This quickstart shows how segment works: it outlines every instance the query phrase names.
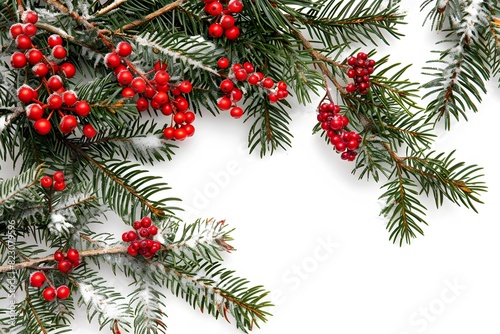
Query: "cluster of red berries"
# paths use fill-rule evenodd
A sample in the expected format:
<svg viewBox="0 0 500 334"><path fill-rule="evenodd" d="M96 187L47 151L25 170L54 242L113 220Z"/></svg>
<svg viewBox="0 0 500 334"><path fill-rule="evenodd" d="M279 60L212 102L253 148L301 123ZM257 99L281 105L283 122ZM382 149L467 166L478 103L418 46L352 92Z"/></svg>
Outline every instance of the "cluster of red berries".
<svg viewBox="0 0 500 334"><path fill-rule="evenodd" d="M68 272L77 266L81 263L80 255L77 249L72 248L68 250L66 254L59 250L54 253L54 260L59 263L58 264L57 266L59 270L63 273L67 273Z"/></svg>
<svg viewBox="0 0 500 334"><path fill-rule="evenodd" d="M170 83L170 76L167 70L167 64L159 61L155 63L152 71L148 73L142 73L126 58L133 53L133 48L129 43L122 41L116 45L115 51L107 54L104 60L106 66L114 70L118 84L123 87L122 92L122 97L127 98L136 98L136 107L138 111L145 112L150 107L155 110L160 110L162 114L168 116L172 115L173 126L166 127L164 131L164 136L168 139L182 140L193 135L195 131L195 127L191 124L195 119L195 114L189 110L189 102L182 94L189 94L193 88L190 80L184 80L177 83Z"/></svg>
<svg viewBox="0 0 500 334"><path fill-rule="evenodd" d="M76 68L72 63L66 62L59 63L67 56L67 51L64 47L62 37L55 34L48 37L48 44L52 54L48 57L34 45L32 39L37 31L35 24L38 20L38 15L31 10L23 11L22 19L24 23L15 23L10 28L11 37L16 40L16 46L21 51L15 51L11 56L10 62L12 67L16 69L25 69L33 74L42 83L35 89L24 83L17 91L17 98L26 105L25 110L26 117L34 122L33 127L38 134L45 135L51 131L52 127L50 120L54 113L60 117L59 128L63 134L70 134L78 125L78 120L70 111L80 117L86 117L90 112L90 106L85 100L79 100L74 91L65 89L61 75L69 79L76 75ZM83 134L88 137L94 137L97 133L91 124L85 124L82 130ZM47 90L48 96L45 102L38 101L38 91L42 86ZM48 116L44 117L47 112Z"/></svg>
<svg viewBox="0 0 500 334"><path fill-rule="evenodd" d="M229 0L225 7L219 0L203 0L205 4L204 10L209 15L216 17L216 21L209 26L208 33L214 38L218 38L224 35L229 40L236 40L240 35L240 29L235 24L235 20L233 15L241 12L243 8L243 3L239 0Z"/></svg>
<svg viewBox="0 0 500 334"><path fill-rule="evenodd" d="M239 118L244 114L243 109L235 104L242 99L243 95L242 91L236 87L236 82L246 82L251 85L259 87L265 90L271 103L275 103L288 96L287 86L284 81L280 81L276 84L273 79L264 76L262 72L256 72L253 64L246 62L242 64L236 63L231 66L229 60L223 57L218 60L218 67L223 70L229 69L229 73L227 74L227 78L220 83L219 88L225 95L217 100L217 106L222 110L230 110L230 114L235 118Z"/></svg>
<svg viewBox="0 0 500 334"><path fill-rule="evenodd" d="M361 137L358 133L351 131L347 131L346 128L349 123L348 118L340 113L340 107L330 102L324 102L319 106L318 111L317 120L321 123L321 127L326 133L336 151L341 154L341 159L350 161L354 160L357 154L356 149L358 149L361 141Z"/></svg>
<svg viewBox="0 0 500 334"><path fill-rule="evenodd" d="M66 188L65 177L64 173L61 171L56 171L53 175L52 177L51 177L47 175L43 176L40 180L41 186L48 189L49 188L53 187L53 189L57 191L61 191L65 189Z"/></svg>
<svg viewBox="0 0 500 334"><path fill-rule="evenodd" d="M57 298L60 299L65 299L69 297L70 293L70 289L66 285L62 285L56 288L52 286L50 286L44 289L42 293L42 297L47 301L52 301ZM30 275L29 282L30 286L38 288L44 286L47 281L47 277L44 273L40 271L36 271Z"/></svg>
<svg viewBox="0 0 500 334"><path fill-rule="evenodd" d="M122 240L125 242L129 242L128 253L132 256L136 256L139 254L148 259L153 257L157 251L161 250L161 243L157 241L152 240L152 237L158 233L158 228L154 225L149 217L143 217L140 221L136 221L132 224L135 231L131 230L122 234Z"/></svg>
<svg viewBox="0 0 500 334"><path fill-rule="evenodd" d="M354 79L354 83L349 83L346 87L346 91L350 93L358 92L358 93L363 95L367 93L367 92L370 87L370 74L373 73L376 62L372 59L368 59L368 55L363 52L359 52L356 57L352 56L353 57L348 58L347 62L349 66L347 73L347 77Z"/></svg>

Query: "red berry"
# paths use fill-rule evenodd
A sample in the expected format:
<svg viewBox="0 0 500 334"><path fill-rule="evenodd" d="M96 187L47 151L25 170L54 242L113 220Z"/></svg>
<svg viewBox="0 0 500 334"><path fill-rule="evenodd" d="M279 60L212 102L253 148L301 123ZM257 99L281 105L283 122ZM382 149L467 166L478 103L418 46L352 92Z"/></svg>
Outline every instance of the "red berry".
<svg viewBox="0 0 500 334"><path fill-rule="evenodd" d="M265 78L262 82L262 84L264 87L269 89L273 88L274 84L274 81L270 78Z"/></svg>
<svg viewBox="0 0 500 334"><path fill-rule="evenodd" d="M66 115L61 118L61 120L59 124L59 128L63 134L67 134L71 132L77 127L78 123L77 119L72 115Z"/></svg>
<svg viewBox="0 0 500 334"><path fill-rule="evenodd" d="M37 133L41 135L45 135L49 133L51 130L51 124L47 119L43 118L41 118L34 123L34 129Z"/></svg>
<svg viewBox="0 0 500 334"><path fill-rule="evenodd" d="M243 114L244 113L242 108L238 107L233 107L230 112L230 115L235 118L240 118Z"/></svg>
<svg viewBox="0 0 500 334"><path fill-rule="evenodd" d="M164 115L168 116L172 114L173 113L173 109L171 105L172 104L166 103L161 108L161 113Z"/></svg>
<svg viewBox="0 0 500 334"><path fill-rule="evenodd" d="M67 91L65 91L62 95L63 104L69 107L71 107L75 105L78 101L78 98L75 92L71 90Z"/></svg>
<svg viewBox="0 0 500 334"><path fill-rule="evenodd" d="M36 271L30 275L30 277L29 281L31 286L39 288L40 287L45 283L46 279L46 277L44 273L40 271Z"/></svg>
<svg viewBox="0 0 500 334"><path fill-rule="evenodd" d="M25 10L23 13L21 18L24 23L28 23L35 24L38 20L38 14L35 12L31 10Z"/></svg>
<svg viewBox="0 0 500 334"><path fill-rule="evenodd" d="M58 268L61 272L66 273L70 271L73 267L73 266L71 262L65 259L64 259L58 262Z"/></svg>
<svg viewBox="0 0 500 334"><path fill-rule="evenodd" d="M172 127L166 127L163 131L164 137L167 139L174 139L175 135L175 129Z"/></svg>
<svg viewBox="0 0 500 334"><path fill-rule="evenodd" d="M10 28L9 31L12 38L12 39L16 39L19 35L23 33L23 28L22 24L18 23L14 23Z"/></svg>
<svg viewBox="0 0 500 334"><path fill-rule="evenodd" d="M167 68L167 64L163 62L159 61L158 61L156 62L155 62L154 66L154 70L158 71L161 70L166 70Z"/></svg>
<svg viewBox="0 0 500 334"><path fill-rule="evenodd" d="M218 100L217 105L221 110L227 110L231 108L232 103L229 97L224 96Z"/></svg>
<svg viewBox="0 0 500 334"><path fill-rule="evenodd" d="M72 248L67 251L67 256L66 254L67 259L75 265L78 265L80 262L80 255L77 249L73 248Z"/></svg>
<svg viewBox="0 0 500 334"><path fill-rule="evenodd" d="M221 82L220 87L221 91L225 93L229 93L233 90L234 86L234 85L232 81L228 79L225 79Z"/></svg>
<svg viewBox="0 0 500 334"><path fill-rule="evenodd" d="M217 23L214 23L210 25L208 31L209 35L214 38L218 38L222 36L224 33L224 29L221 25Z"/></svg>
<svg viewBox="0 0 500 334"><path fill-rule="evenodd" d="M195 130L194 126L191 124L186 124L181 127L185 130L185 131L188 137L190 137L194 134Z"/></svg>
<svg viewBox="0 0 500 334"><path fill-rule="evenodd" d="M151 226L152 222L151 218L147 217L143 217L141 221L141 225L143 228L147 228Z"/></svg>
<svg viewBox="0 0 500 334"><path fill-rule="evenodd" d="M196 117L194 113L190 111L184 113L185 120L183 120L187 123L191 123L194 122L194 121Z"/></svg>
<svg viewBox="0 0 500 334"><path fill-rule="evenodd" d="M127 250L129 254L129 255L134 256L138 255L138 251L131 245L127 248Z"/></svg>
<svg viewBox="0 0 500 334"><path fill-rule="evenodd" d="M186 94L190 93L192 90L192 86L191 82L187 80L183 80L179 85L178 87L181 92L181 93Z"/></svg>
<svg viewBox="0 0 500 334"><path fill-rule="evenodd" d="M158 229L157 226L152 225L148 228L149 230L149 234L153 236L157 234L158 233Z"/></svg>
<svg viewBox="0 0 500 334"><path fill-rule="evenodd" d="M129 241L133 241L137 239L137 233L133 231L129 231L128 233L128 237Z"/></svg>
<svg viewBox="0 0 500 334"><path fill-rule="evenodd" d="M253 73L255 70L254 66L249 62L245 62L243 65L243 67L247 73Z"/></svg>
<svg viewBox="0 0 500 334"><path fill-rule="evenodd" d="M65 189L66 187L66 185L64 181L62 182L55 182L54 185L54 190L59 191L61 191Z"/></svg>
<svg viewBox="0 0 500 334"><path fill-rule="evenodd" d="M139 231L139 235L143 238L147 238L149 235L149 230L146 228L141 228ZM176 130L182 130L180 129L182 128L178 129Z"/></svg>
<svg viewBox="0 0 500 334"><path fill-rule="evenodd" d="M356 91L356 87L355 84L351 83L350 83L346 86L346 90L348 93L352 93Z"/></svg>
<svg viewBox="0 0 500 334"><path fill-rule="evenodd" d="M77 115L81 117L85 117L89 114L91 110L89 105L87 101L83 100L81 100L76 103L74 111Z"/></svg>
<svg viewBox="0 0 500 334"><path fill-rule="evenodd" d="M227 39L233 41L231 40L236 40L240 35L240 30L237 26L233 26L229 28L224 30L224 34Z"/></svg>
<svg viewBox="0 0 500 334"><path fill-rule="evenodd" d="M32 68L32 73L36 76L41 78L46 76L49 72L49 67L44 63L40 63L42 62L35 64Z"/></svg>
<svg viewBox="0 0 500 334"><path fill-rule="evenodd" d="M51 301L55 299L57 295L56 292L56 290L52 287L47 287L43 292L42 294L44 299L47 301Z"/></svg>
<svg viewBox="0 0 500 334"><path fill-rule="evenodd" d="M268 95L268 98L271 103L274 103L278 101L278 96L276 94L272 93Z"/></svg>
<svg viewBox="0 0 500 334"><path fill-rule="evenodd" d="M136 101L136 107L138 111L143 112L147 110L149 106L147 98L141 97Z"/></svg>
<svg viewBox="0 0 500 334"><path fill-rule="evenodd" d="M167 103L169 100L167 93L160 91L158 92L157 92L153 98L153 100L161 106Z"/></svg>
<svg viewBox="0 0 500 334"><path fill-rule="evenodd" d="M27 63L27 59L25 55L22 53L18 51L16 51L11 55L10 62L12 67L18 69L25 67Z"/></svg>
<svg viewBox="0 0 500 334"><path fill-rule="evenodd" d="M57 59L63 59L67 56L67 52L65 48L61 45L56 45L52 50L52 56Z"/></svg>
<svg viewBox="0 0 500 334"><path fill-rule="evenodd" d="M34 65L42 61L43 57L43 55L41 51L37 49L33 48L26 52L26 58L28 62L32 65Z"/></svg>
<svg viewBox="0 0 500 334"><path fill-rule="evenodd" d="M242 11L243 7L243 5L241 1L237 0L231 0L228 5L227 8L231 13L239 13Z"/></svg>
<svg viewBox="0 0 500 334"><path fill-rule="evenodd" d="M360 60L366 60L368 59L368 55L367 54L363 52L359 52L357 55L357 59Z"/></svg>
<svg viewBox="0 0 500 334"><path fill-rule="evenodd" d="M32 88L27 85L23 85L18 89L17 94L19 100L24 103L28 103L31 102L34 97L34 92Z"/></svg>
<svg viewBox="0 0 500 334"><path fill-rule="evenodd" d="M59 71L63 73L67 79L68 78L73 78L76 73L76 69L74 65L72 63L66 62L59 66Z"/></svg>
<svg viewBox="0 0 500 334"><path fill-rule="evenodd" d="M16 46L20 49L24 50L28 49L32 47L32 43L31 38L23 34L21 34L17 36L16 41Z"/></svg>
<svg viewBox="0 0 500 334"><path fill-rule="evenodd" d="M335 143L335 149L339 152L344 152L346 149L346 144L342 141Z"/></svg>
<svg viewBox="0 0 500 334"><path fill-rule="evenodd" d="M287 88L287 84L283 81L279 81L277 84L278 91L279 90L281 90L286 91L288 87Z"/></svg>
<svg viewBox="0 0 500 334"><path fill-rule="evenodd" d="M243 81L247 79L248 75L247 71L243 69L240 69L234 73L235 78L239 81Z"/></svg>
<svg viewBox="0 0 500 334"><path fill-rule="evenodd" d="M225 69L229 67L229 60L227 58L223 57L219 59L217 63L218 67L222 69Z"/></svg>
<svg viewBox="0 0 500 334"><path fill-rule="evenodd" d="M26 116L28 119L36 121L37 120L43 117L44 111L44 110L40 104L34 103L27 106L26 107Z"/></svg>
<svg viewBox="0 0 500 334"><path fill-rule="evenodd" d="M31 37L35 36L37 32L37 28L34 24L30 23L26 23L23 27L23 34L24 34L29 37Z"/></svg>
<svg viewBox="0 0 500 334"><path fill-rule="evenodd" d="M54 75L49 78L48 77L47 83L49 87L52 91L56 91L63 87L63 83L61 77L57 75Z"/></svg>
<svg viewBox="0 0 500 334"><path fill-rule="evenodd" d="M129 87L124 87L122 90L121 94L123 98L131 98L135 96L135 93L133 89Z"/></svg>
<svg viewBox="0 0 500 334"><path fill-rule="evenodd" d="M52 178L49 176L43 176L40 180L41 186L45 188L50 188L52 186L53 182Z"/></svg>
<svg viewBox="0 0 500 334"><path fill-rule="evenodd" d="M123 70L125 71L121 71L117 76L117 80L119 85L123 86L127 86L131 84L131 83L134 78L133 74L129 71L127 70Z"/></svg>
<svg viewBox="0 0 500 334"><path fill-rule="evenodd" d="M140 77L137 77L133 79L131 83L131 87L134 92L140 94L146 91L146 83L144 79Z"/></svg>
<svg viewBox="0 0 500 334"><path fill-rule="evenodd" d="M130 241L128 237L128 232L124 232L122 235L122 241L127 242L129 242Z"/></svg>
<svg viewBox="0 0 500 334"><path fill-rule="evenodd" d="M59 299L64 299L68 298L70 294L70 289L65 285L63 285L58 287L56 292L58 300Z"/></svg>
<svg viewBox="0 0 500 334"><path fill-rule="evenodd" d="M53 34L49 36L47 41L50 48L52 48L58 45L62 45L63 44L63 40L62 37L56 34Z"/></svg>
<svg viewBox="0 0 500 334"><path fill-rule="evenodd" d="M84 136L88 138L92 138L96 136L97 134L97 132L95 128L90 124L85 124L82 131Z"/></svg>
<svg viewBox="0 0 500 334"><path fill-rule="evenodd" d="M54 260L58 262L64 259L64 253L59 250L54 253Z"/></svg>
<svg viewBox="0 0 500 334"><path fill-rule="evenodd" d="M174 136L175 139L178 140L183 140L187 137L187 133L186 133L185 129L181 128L177 128L179 129L175 129Z"/></svg>
<svg viewBox="0 0 500 334"><path fill-rule="evenodd" d="M247 82L252 85L257 85L259 83L260 79L258 75L257 74L253 74L248 77Z"/></svg>
<svg viewBox="0 0 500 334"><path fill-rule="evenodd" d="M162 85L166 85L170 79L170 77L168 73L164 70L158 70L155 75L154 78L154 80L157 84Z"/></svg>
<svg viewBox="0 0 500 334"><path fill-rule="evenodd" d="M61 182L65 180L65 177L63 172L61 171L57 171L53 174L53 178L55 182Z"/></svg>
<svg viewBox="0 0 500 334"><path fill-rule="evenodd" d="M217 16L221 14L223 9L223 5L218 1L212 1L214 2L207 3L204 8L205 12L210 15L213 16Z"/></svg>
<svg viewBox="0 0 500 334"><path fill-rule="evenodd" d="M121 59L119 55L116 53L108 53L104 58L104 64L108 67L114 69L118 67L121 63Z"/></svg>
<svg viewBox="0 0 500 334"><path fill-rule="evenodd" d="M174 101L175 104L178 112L183 112L189 109L189 102L184 98L181 96L177 96Z"/></svg>
<svg viewBox="0 0 500 334"><path fill-rule="evenodd" d="M233 16L231 15L223 15L221 19L220 20L220 25L225 29L231 28L235 24L235 20Z"/></svg>
<svg viewBox="0 0 500 334"><path fill-rule="evenodd" d="M173 118L174 122L178 124L182 124L185 120L185 114L182 112L177 112L174 116Z"/></svg>
<svg viewBox="0 0 500 334"><path fill-rule="evenodd" d="M132 46L128 43L124 41L117 43L116 50L117 54L122 57L126 57L130 55L132 52Z"/></svg>

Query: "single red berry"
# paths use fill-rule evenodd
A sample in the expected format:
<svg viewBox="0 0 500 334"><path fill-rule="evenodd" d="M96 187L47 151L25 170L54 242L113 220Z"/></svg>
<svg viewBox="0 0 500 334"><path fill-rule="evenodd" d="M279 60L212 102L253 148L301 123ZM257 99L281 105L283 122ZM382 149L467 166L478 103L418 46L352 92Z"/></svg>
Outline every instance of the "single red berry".
<svg viewBox="0 0 500 334"><path fill-rule="evenodd" d="M46 282L46 277L44 273L40 271L36 271L30 275L30 280L29 278L30 286L39 288L40 287Z"/></svg>
<svg viewBox="0 0 500 334"><path fill-rule="evenodd" d="M65 76L65 77L69 79L74 77L76 73L76 69L74 65L72 63L66 62L59 66L59 71L63 73Z"/></svg>
<svg viewBox="0 0 500 334"><path fill-rule="evenodd" d="M234 86L234 85L232 81L228 79L225 79L221 82L220 87L221 91L225 93L229 93L233 90Z"/></svg>
<svg viewBox="0 0 500 334"><path fill-rule="evenodd" d="M224 34L227 39L231 41L234 40L236 40L240 35L240 30L237 26L233 26L229 28L224 30Z"/></svg>
<svg viewBox="0 0 500 334"><path fill-rule="evenodd" d="M346 149L346 144L342 141L335 143L335 145L334 145L337 152L344 152Z"/></svg>
<svg viewBox="0 0 500 334"><path fill-rule="evenodd" d="M138 251L131 245L127 248L127 250L129 254L129 255L134 256L138 255Z"/></svg>
<svg viewBox="0 0 500 334"><path fill-rule="evenodd" d="M247 82L251 85L257 85L259 83L260 79L258 75L256 74L252 74L248 77Z"/></svg>
<svg viewBox="0 0 500 334"><path fill-rule="evenodd" d="M243 67L247 73L253 73L255 70L254 66L249 62L245 62L243 65Z"/></svg>
<svg viewBox="0 0 500 334"><path fill-rule="evenodd" d="M72 115L66 115L61 118L61 120L59 124L59 128L63 134L67 134L71 132L77 127L78 123L77 119Z"/></svg>
<svg viewBox="0 0 500 334"><path fill-rule="evenodd" d="M59 299L64 299L68 298L70 294L70 289L65 285L61 285L63 286L59 286L56 291L57 297Z"/></svg>
<svg viewBox="0 0 500 334"><path fill-rule="evenodd" d="M356 91L356 87L355 84L351 83L350 83L346 86L346 90L348 93L352 93Z"/></svg>
<svg viewBox="0 0 500 334"><path fill-rule="evenodd" d="M65 180L65 176L63 172L61 171L56 171L55 173L54 171L53 177L54 181L59 182L61 182Z"/></svg>
<svg viewBox="0 0 500 334"><path fill-rule="evenodd" d="M17 94L19 100L24 103L28 103L32 101L33 97L33 89L27 85L23 85L18 89Z"/></svg>
<svg viewBox="0 0 500 334"><path fill-rule="evenodd" d="M108 67L114 69L118 67L121 63L121 59L119 55L116 53L108 53L104 58L104 64Z"/></svg>
<svg viewBox="0 0 500 334"><path fill-rule="evenodd" d="M130 241L128 237L128 232L124 232L122 235L122 241L127 242L129 242Z"/></svg>
<svg viewBox="0 0 500 334"><path fill-rule="evenodd" d="M174 139L175 135L175 129L172 127L166 127L163 131L164 137L169 140Z"/></svg>
<svg viewBox="0 0 500 334"><path fill-rule="evenodd" d="M131 54L133 50L131 45L127 42L123 41L117 44L116 49L117 54L122 57L126 57L130 55Z"/></svg>
<svg viewBox="0 0 500 334"><path fill-rule="evenodd" d="M27 63L27 59L25 55L21 52L17 51L11 55L10 62L12 67L18 69L25 67Z"/></svg>
<svg viewBox="0 0 500 334"><path fill-rule="evenodd" d="M222 110L227 110L231 108L232 103L230 99L230 98L229 98L225 96L221 98L217 101L217 106Z"/></svg>
<svg viewBox="0 0 500 334"><path fill-rule="evenodd" d="M211 2L206 4L204 8L205 12L210 15L213 16L217 16L221 14L223 10L223 5L218 1L213 1Z"/></svg>
<svg viewBox="0 0 500 334"><path fill-rule="evenodd" d="M25 10L23 13L21 18L24 23L28 23L35 24L38 20L38 14L32 10Z"/></svg>
<svg viewBox="0 0 500 334"><path fill-rule="evenodd" d="M129 241L133 241L137 239L137 233L133 231L129 231L128 233L128 237Z"/></svg>
<svg viewBox="0 0 500 334"><path fill-rule="evenodd" d="M44 111L44 110L40 104L34 103L27 106L26 107L26 116L28 119L36 121L37 120L43 117Z"/></svg>
<svg viewBox="0 0 500 334"><path fill-rule="evenodd" d="M47 119L43 118L41 118L35 122L33 126L35 131L39 134L41 135L45 135L49 133L51 130L51 124Z"/></svg>
<svg viewBox="0 0 500 334"><path fill-rule="evenodd" d="M157 226L153 225L152 225L147 229L149 230L149 234L153 236L157 234L158 233L158 229Z"/></svg>
<svg viewBox="0 0 500 334"><path fill-rule="evenodd" d="M247 79L248 75L247 71L243 69L240 69L234 73L235 78L239 81L243 81Z"/></svg>
<svg viewBox="0 0 500 334"><path fill-rule="evenodd" d="M61 191L65 189L66 187L66 185L64 181L62 182L54 182L54 190L59 191Z"/></svg>
<svg viewBox="0 0 500 334"><path fill-rule="evenodd" d="M114 72L115 76L119 74L121 71L128 70L128 67L123 64L120 63L120 64L113 69L113 74Z"/></svg>
<svg viewBox="0 0 500 334"><path fill-rule="evenodd" d="M150 251L153 253L155 253L161 249L161 244L159 242L155 241L153 241L153 243L151 247L150 246Z"/></svg>
<svg viewBox="0 0 500 334"><path fill-rule="evenodd" d="M185 120L185 114L182 112L177 112L174 116L173 118L174 122L178 124L182 124Z"/></svg>
<svg viewBox="0 0 500 334"><path fill-rule="evenodd" d="M88 138L92 138L96 136L97 134L97 132L95 128L90 124L87 124L83 126L82 132L84 136Z"/></svg>
<svg viewBox="0 0 500 334"><path fill-rule="evenodd" d="M77 115L81 117L87 117L91 110L89 105L87 101L83 100L81 100L76 103L74 111Z"/></svg>
<svg viewBox="0 0 500 334"><path fill-rule="evenodd" d="M192 90L192 85L190 81L188 80L183 80L179 85L178 87L181 92L181 93L186 94L190 93Z"/></svg>
<svg viewBox="0 0 500 334"><path fill-rule="evenodd" d="M52 49L52 56L57 59L62 59L66 58L67 54L67 52L65 48L61 45L57 45L53 48Z"/></svg>
<svg viewBox="0 0 500 334"><path fill-rule="evenodd" d="M158 70L155 75L154 77L154 81L158 84L161 85L165 85L169 82L170 78L169 74L164 70Z"/></svg>
<svg viewBox="0 0 500 334"><path fill-rule="evenodd" d="M56 291L53 287L46 287L48 288L44 289L43 294L42 292L43 298L47 301L53 301L56 297L57 296Z"/></svg>
<svg viewBox="0 0 500 334"><path fill-rule="evenodd" d="M52 186L53 182L52 178L49 176L43 176L40 180L41 186L45 188L50 188Z"/></svg>
<svg viewBox="0 0 500 334"><path fill-rule="evenodd" d="M139 235L143 238L147 238L149 235L149 230L146 228L143 228L139 229ZM176 129L179 130L181 129Z"/></svg>
<svg viewBox="0 0 500 334"><path fill-rule="evenodd" d="M210 25L208 31L209 35L214 38L218 38L222 36L224 33L224 29L221 25L217 23L214 23Z"/></svg>
<svg viewBox="0 0 500 334"><path fill-rule="evenodd" d="M231 28L235 24L235 20L233 16L231 15L223 15L220 20L220 25L225 29Z"/></svg>
<svg viewBox="0 0 500 334"><path fill-rule="evenodd" d="M50 48L53 48L58 45L62 45L63 44L63 40L61 36L56 34L53 34L49 36L47 41Z"/></svg>
<svg viewBox="0 0 500 334"><path fill-rule="evenodd" d="M277 84L278 91L279 90L286 91L288 87L287 88L287 84L283 81L279 81Z"/></svg>
<svg viewBox="0 0 500 334"><path fill-rule="evenodd" d="M235 118L240 118L243 114L244 113L242 108L238 107L233 107L230 112L230 115Z"/></svg>
<svg viewBox="0 0 500 334"><path fill-rule="evenodd" d="M42 61L43 57L43 55L41 51L37 49L33 48L26 52L26 58L28 62L32 65L34 65Z"/></svg>
<svg viewBox="0 0 500 334"><path fill-rule="evenodd" d="M150 217L143 217L141 221L141 227L146 228L150 227L152 223L152 221Z"/></svg>
<svg viewBox="0 0 500 334"><path fill-rule="evenodd" d="M230 96L232 101L235 102L237 102L241 100L243 96L243 94L241 90L235 87L231 92Z"/></svg>
<svg viewBox="0 0 500 334"><path fill-rule="evenodd" d="M146 83L144 79L140 77L137 77L133 79L130 86L135 93L142 94L146 89Z"/></svg>
<svg viewBox="0 0 500 334"><path fill-rule="evenodd" d="M229 67L229 60L227 58L223 57L219 59L217 63L218 67L222 69L225 69Z"/></svg>
<svg viewBox="0 0 500 334"><path fill-rule="evenodd" d="M368 59L368 55L367 54L363 52L359 52L357 55L357 59L360 60L366 60Z"/></svg>
<svg viewBox="0 0 500 334"><path fill-rule="evenodd" d="M231 0L228 5L227 8L231 13L239 13L241 12L243 8L243 4L241 1L237 0Z"/></svg>
<svg viewBox="0 0 500 334"><path fill-rule="evenodd" d="M174 137L177 141L178 140L182 141L183 140L187 137L187 134L185 130L186 129L180 128L176 129L175 128Z"/></svg>
<svg viewBox="0 0 500 334"><path fill-rule="evenodd" d="M271 103L276 103L278 100L278 96L276 94L272 93L268 95L268 98Z"/></svg>
<svg viewBox="0 0 500 334"><path fill-rule="evenodd" d="M54 260L58 262L64 259L64 255L62 251L59 250L54 253Z"/></svg>
<svg viewBox="0 0 500 334"><path fill-rule="evenodd" d="M74 264L75 265L80 263L80 255L77 249L73 248L70 248L67 252L66 256L68 260Z"/></svg>
<svg viewBox="0 0 500 334"><path fill-rule="evenodd" d="M117 80L119 85L123 86L127 86L131 84L131 83L134 78L133 74L129 71L127 70L123 70L125 71L121 71L117 76Z"/></svg>
<svg viewBox="0 0 500 334"><path fill-rule="evenodd" d="M12 39L16 39L17 37L23 33L23 28L22 24L18 23L15 23L10 27L9 31L12 38Z"/></svg>
<svg viewBox="0 0 500 334"><path fill-rule="evenodd" d="M185 98L181 96L177 96L174 101L175 104L178 112L182 112L187 111L189 107L189 103Z"/></svg>
<svg viewBox="0 0 500 334"><path fill-rule="evenodd" d="M190 137L194 135L195 129L193 125L191 124L186 124L181 127L185 130L185 131L188 137Z"/></svg>
<svg viewBox="0 0 500 334"><path fill-rule="evenodd" d="M133 225L132 225L135 230L137 230L141 228L141 222L139 221L134 221Z"/></svg>
<svg viewBox="0 0 500 334"><path fill-rule="evenodd" d="M159 61L158 61L157 62L156 61L154 65L154 69L155 71L164 70L164 72L167 68L167 64L163 62Z"/></svg>
<svg viewBox="0 0 500 334"><path fill-rule="evenodd" d="M184 113L185 118L185 122L188 123L193 123L196 117L194 113L191 111L189 111Z"/></svg>
<svg viewBox="0 0 500 334"><path fill-rule="evenodd" d="M67 91L65 91L62 95L63 104L69 107L71 107L75 105L78 101L78 98L75 92L71 90Z"/></svg>
<svg viewBox="0 0 500 334"><path fill-rule="evenodd" d="M42 62L35 64L32 68L32 73L36 76L40 78L45 77L49 72L49 67L44 63L40 63Z"/></svg>
<svg viewBox="0 0 500 334"><path fill-rule="evenodd" d="M61 96L60 95L56 93L53 93L47 98L48 108L54 110L54 109L58 109L63 105L63 101Z"/></svg>
<svg viewBox="0 0 500 334"><path fill-rule="evenodd" d="M23 34L29 37L31 37L35 36L37 32L37 28L34 24L30 23L26 23L23 27Z"/></svg>
<svg viewBox="0 0 500 334"><path fill-rule="evenodd" d="M148 100L146 98L142 97L140 97L136 102L136 107L138 111L143 112L147 110L149 106Z"/></svg>
<svg viewBox="0 0 500 334"><path fill-rule="evenodd" d="M16 44L17 48L24 50L28 49L32 47L32 43L31 38L23 34L21 34L17 36L16 40Z"/></svg>
<svg viewBox="0 0 500 334"><path fill-rule="evenodd" d="M61 77L57 75L54 75L47 79L47 83L49 87L52 91L56 91L63 87L63 83Z"/></svg>
<svg viewBox="0 0 500 334"><path fill-rule="evenodd" d="M68 260L64 259L58 262L58 268L61 272L66 273L70 271L73 267L72 263Z"/></svg>
<svg viewBox="0 0 500 334"><path fill-rule="evenodd" d="M274 84L274 81L270 78L265 78L262 82L262 84L264 87L269 89L273 88Z"/></svg>
<svg viewBox="0 0 500 334"><path fill-rule="evenodd" d="M132 88L128 87L124 87L122 90L121 94L123 98L133 98L135 95L136 94Z"/></svg>
<svg viewBox="0 0 500 334"><path fill-rule="evenodd" d="M166 103L161 108L161 113L164 115L168 116L172 114L173 113L173 109L171 105L172 104Z"/></svg>

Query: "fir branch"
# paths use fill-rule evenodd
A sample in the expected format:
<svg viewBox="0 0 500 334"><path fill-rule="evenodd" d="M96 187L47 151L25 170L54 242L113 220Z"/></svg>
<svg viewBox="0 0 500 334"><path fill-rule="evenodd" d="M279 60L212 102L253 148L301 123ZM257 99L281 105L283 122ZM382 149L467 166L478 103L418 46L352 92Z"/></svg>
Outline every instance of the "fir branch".
<svg viewBox="0 0 500 334"><path fill-rule="evenodd" d="M166 5L160 9L153 12L144 17L143 19L134 21L121 27L121 28L115 31L115 33L121 32L133 29L164 14L168 12L176 9L182 5L183 3L187 1L188 0L177 0L174 2L170 3Z"/></svg>

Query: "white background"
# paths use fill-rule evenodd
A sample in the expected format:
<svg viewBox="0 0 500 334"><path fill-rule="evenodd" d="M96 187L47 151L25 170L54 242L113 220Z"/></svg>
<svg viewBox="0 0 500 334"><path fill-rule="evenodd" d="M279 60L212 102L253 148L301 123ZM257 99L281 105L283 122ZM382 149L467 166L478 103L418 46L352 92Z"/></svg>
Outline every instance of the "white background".
<svg viewBox="0 0 500 334"><path fill-rule="evenodd" d="M382 204L377 199L382 193L378 184L357 179L351 172L353 164L344 161L318 136L312 136L311 131L316 121L315 110L319 97L312 104L295 108L292 114L293 147L262 159L256 154L248 155L246 147L248 125L225 114L215 117L208 115L195 121L196 135L182 144L172 162L158 164L152 168L153 173L163 176L173 188L172 195L182 198L186 209L185 218L212 217L223 220L236 229L233 234L236 251L225 256L227 266L256 284L262 284L273 292L272 299L277 306L269 310L275 315L254 332L263 334L276 333L409 334L420 333L499 333L500 296L498 263L500 226L496 210L500 184L495 167L499 96L496 82L492 82L477 114L468 113L469 121L454 124L450 132L438 129L435 150L448 152L456 148L459 160L483 166L489 190L483 197L485 204L478 205L479 213L449 204L436 211L430 199L425 234L412 241L411 246L400 247L389 242L384 220L377 216ZM407 25L400 30L407 35L400 40L390 39L392 46L378 49L377 57L390 53L392 62L414 63L407 76L421 84L429 79L419 74L426 60L433 59L432 51L439 36L427 26L422 26L424 14L419 12L418 1L403 1L403 8L408 11ZM170 293L166 311L169 333L179 334L192 333L221 334L239 333L233 325L200 313ZM96 332L89 329L83 314L75 322L75 327L87 332Z"/></svg>

